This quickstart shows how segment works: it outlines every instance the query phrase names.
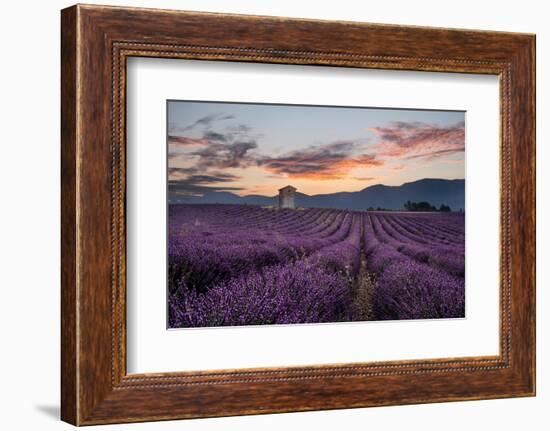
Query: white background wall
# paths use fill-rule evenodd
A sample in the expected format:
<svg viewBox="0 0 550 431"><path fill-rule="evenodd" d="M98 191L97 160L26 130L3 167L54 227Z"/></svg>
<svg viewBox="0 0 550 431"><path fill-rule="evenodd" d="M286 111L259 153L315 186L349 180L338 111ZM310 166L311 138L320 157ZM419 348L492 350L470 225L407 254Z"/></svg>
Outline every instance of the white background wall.
<svg viewBox="0 0 550 431"><path fill-rule="evenodd" d="M1 116L0 131L0 169L2 202L0 206L0 313L1 326L0 371L0 427L7 430L30 429L70 429L57 419L59 406L59 218L59 10L71 4L66 0L3 2L0 17L2 51L0 89ZM538 397L532 398L273 415L99 427L104 429L185 430L331 429L410 430L458 430L486 428L502 430L547 429L550 422L549 323L550 296L545 292L550 274L543 264L549 260L550 231L543 222L550 217L549 173L550 151L544 144L549 139L550 127L545 119L550 117L550 66L549 62L550 40L549 13L544 8L546 2L533 0L513 1L494 1L464 0L460 2L389 0L374 2L343 0L329 2L289 0L244 1L202 0L136 0L111 2L104 0L107 4L358 21L526 32L537 33L537 52L538 224Z"/></svg>

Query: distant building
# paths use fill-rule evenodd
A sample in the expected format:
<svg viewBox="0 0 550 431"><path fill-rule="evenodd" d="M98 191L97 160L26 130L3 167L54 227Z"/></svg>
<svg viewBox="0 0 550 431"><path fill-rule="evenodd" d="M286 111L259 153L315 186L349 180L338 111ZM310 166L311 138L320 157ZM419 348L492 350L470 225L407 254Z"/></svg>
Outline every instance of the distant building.
<svg viewBox="0 0 550 431"><path fill-rule="evenodd" d="M283 208L294 209L295 207L295 193L297 189L290 185L289 185L279 189L279 208Z"/></svg>

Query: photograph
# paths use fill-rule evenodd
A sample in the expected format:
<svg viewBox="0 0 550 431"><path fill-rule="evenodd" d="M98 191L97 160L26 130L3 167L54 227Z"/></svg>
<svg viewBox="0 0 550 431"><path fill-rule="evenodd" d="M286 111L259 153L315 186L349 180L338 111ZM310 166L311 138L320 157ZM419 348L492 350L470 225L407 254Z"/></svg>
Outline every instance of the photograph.
<svg viewBox="0 0 550 431"><path fill-rule="evenodd" d="M460 111L169 100L167 104L167 255L167 323L168 329L254 325L303 324L388 320L465 318L465 111Z"/></svg>

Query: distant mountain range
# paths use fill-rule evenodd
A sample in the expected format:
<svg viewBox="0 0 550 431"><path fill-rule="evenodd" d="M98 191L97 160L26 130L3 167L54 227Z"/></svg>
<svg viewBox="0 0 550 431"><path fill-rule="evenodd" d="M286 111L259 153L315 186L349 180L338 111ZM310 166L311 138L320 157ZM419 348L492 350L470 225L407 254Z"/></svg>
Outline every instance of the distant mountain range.
<svg viewBox="0 0 550 431"><path fill-rule="evenodd" d="M405 202L409 201L416 202L426 201L437 207L443 204L451 207L452 211L464 210L465 204L465 181L461 179L452 180L440 179L425 179L405 183L400 186L388 186L380 184L374 185L357 192L340 192L328 194L306 195L297 191L295 201L297 207L320 208L331 208L357 210L366 210L370 208L379 208L395 210L403 210ZM252 195L240 196L230 192L220 192L216 191L206 193L201 197L190 197L171 199L169 203L206 204L243 204L264 206L269 205L278 205L278 196L272 196Z"/></svg>

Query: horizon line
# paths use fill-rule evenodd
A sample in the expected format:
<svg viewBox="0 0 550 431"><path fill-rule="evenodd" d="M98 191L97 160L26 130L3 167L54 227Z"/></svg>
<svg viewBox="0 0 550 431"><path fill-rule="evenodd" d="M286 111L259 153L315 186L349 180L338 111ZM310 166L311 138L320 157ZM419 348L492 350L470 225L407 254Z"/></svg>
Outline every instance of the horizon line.
<svg viewBox="0 0 550 431"><path fill-rule="evenodd" d="M348 191L344 190L330 193L326 193L310 194L300 192L299 189L293 186L296 190L296 193L312 197L316 196L320 196L329 195L340 193L355 193L360 192L369 188L377 186L392 187L402 187L403 185L415 183L420 181L431 180L454 181L465 181L465 178L439 178L427 177L412 181L404 182L398 185L390 185L379 183L373 184L365 187L359 190L352 191ZM269 198L277 197L279 195L276 193L273 195L267 195L257 194L251 193L243 195L238 194L231 191L222 191L212 190L212 193L227 193L243 198L251 196L255 196ZM170 192L168 191L167 196L169 201ZM202 196L207 193L206 191Z"/></svg>

